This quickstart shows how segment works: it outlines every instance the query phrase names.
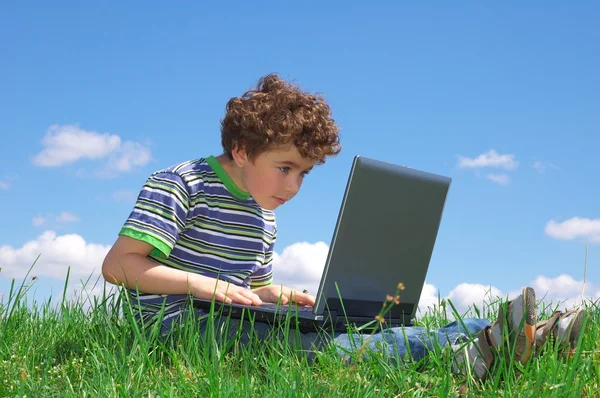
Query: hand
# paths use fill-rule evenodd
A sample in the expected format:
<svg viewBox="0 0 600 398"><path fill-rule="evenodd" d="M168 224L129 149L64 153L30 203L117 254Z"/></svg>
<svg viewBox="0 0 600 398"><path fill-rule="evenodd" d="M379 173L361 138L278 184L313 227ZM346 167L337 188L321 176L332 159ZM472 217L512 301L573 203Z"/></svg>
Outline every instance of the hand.
<svg viewBox="0 0 600 398"><path fill-rule="evenodd" d="M249 289L241 287L226 281L199 275L195 279L190 282L190 288L191 292L196 298L208 300L214 300L228 304L235 303L247 305L261 305L262 301L260 297Z"/></svg>
<svg viewBox="0 0 600 398"><path fill-rule="evenodd" d="M290 288L280 285L269 285L251 290L258 295L262 301L273 303L279 303L279 299L281 298L281 304L289 304L290 301L299 305L314 306L315 302L315 298L307 293L300 292Z"/></svg>

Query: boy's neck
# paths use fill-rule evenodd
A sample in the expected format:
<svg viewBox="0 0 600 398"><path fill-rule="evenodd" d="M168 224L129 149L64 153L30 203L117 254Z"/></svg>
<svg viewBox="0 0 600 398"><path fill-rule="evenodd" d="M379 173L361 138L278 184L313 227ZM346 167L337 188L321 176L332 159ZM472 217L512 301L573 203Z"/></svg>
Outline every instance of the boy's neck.
<svg viewBox="0 0 600 398"><path fill-rule="evenodd" d="M237 166L233 159L229 158L228 154L222 154L215 157L216 159L227 174L238 188L243 191L247 191L242 181L242 172L241 168Z"/></svg>

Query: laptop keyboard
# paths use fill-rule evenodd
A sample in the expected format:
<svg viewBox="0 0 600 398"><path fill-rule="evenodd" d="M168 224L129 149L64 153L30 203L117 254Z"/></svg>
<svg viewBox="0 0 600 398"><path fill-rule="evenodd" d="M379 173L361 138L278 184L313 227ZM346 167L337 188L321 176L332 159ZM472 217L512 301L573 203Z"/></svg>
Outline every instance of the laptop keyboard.
<svg viewBox="0 0 600 398"><path fill-rule="evenodd" d="M286 311L291 307L288 305L269 303L263 303L260 307L274 310L277 309L282 311ZM292 307L292 311L305 312L313 312L313 307L307 306L295 306L295 305Z"/></svg>

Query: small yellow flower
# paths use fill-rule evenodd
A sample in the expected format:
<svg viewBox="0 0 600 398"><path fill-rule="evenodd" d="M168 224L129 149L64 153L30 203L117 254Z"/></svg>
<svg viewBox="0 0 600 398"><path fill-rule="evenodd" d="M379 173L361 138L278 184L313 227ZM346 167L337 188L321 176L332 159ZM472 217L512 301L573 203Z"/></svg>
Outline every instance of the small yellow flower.
<svg viewBox="0 0 600 398"><path fill-rule="evenodd" d="M401 281L397 286L398 290L404 290L405 288L404 284Z"/></svg>
<svg viewBox="0 0 600 398"><path fill-rule="evenodd" d="M397 294L394 298L394 302L397 306L400 302L400 296L398 295Z"/></svg>
<svg viewBox="0 0 600 398"><path fill-rule="evenodd" d="M393 301L393 297L392 296L388 294L387 296L386 294L386 301Z"/></svg>
<svg viewBox="0 0 600 398"><path fill-rule="evenodd" d="M377 318L375 319L381 323L385 323L385 319L382 315L378 315L374 318Z"/></svg>

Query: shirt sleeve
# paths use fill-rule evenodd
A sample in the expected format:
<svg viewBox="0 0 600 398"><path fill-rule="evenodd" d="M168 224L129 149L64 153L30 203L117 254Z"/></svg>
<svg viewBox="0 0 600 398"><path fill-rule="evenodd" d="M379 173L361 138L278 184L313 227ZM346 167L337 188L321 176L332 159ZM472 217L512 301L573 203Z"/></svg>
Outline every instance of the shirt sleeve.
<svg viewBox="0 0 600 398"><path fill-rule="evenodd" d="M275 229L275 231L271 243L265 253L265 257L262 266L250 276L250 288L257 288L263 286L269 285L273 283L273 263L274 249L277 233Z"/></svg>
<svg viewBox="0 0 600 398"><path fill-rule="evenodd" d="M169 172L162 172L151 175L144 185L139 194L133 210L124 224L119 234L147 242L155 248L152 254L168 257L185 226L190 206L190 195L186 184L179 174Z"/></svg>

